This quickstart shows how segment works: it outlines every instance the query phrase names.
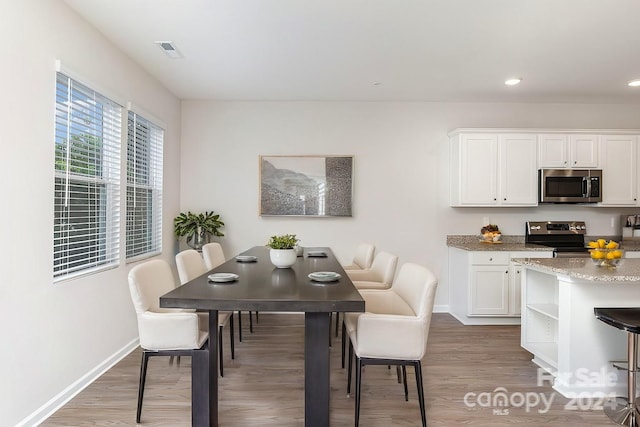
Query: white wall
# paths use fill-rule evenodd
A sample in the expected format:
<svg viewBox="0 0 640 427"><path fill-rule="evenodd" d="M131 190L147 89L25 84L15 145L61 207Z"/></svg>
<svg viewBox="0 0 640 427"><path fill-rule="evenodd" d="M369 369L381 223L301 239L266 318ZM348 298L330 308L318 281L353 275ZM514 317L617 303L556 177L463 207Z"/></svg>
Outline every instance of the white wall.
<svg viewBox="0 0 640 427"><path fill-rule="evenodd" d="M398 254L401 262L418 262L431 268L440 279L436 303L438 310L447 310L449 302L446 234L478 234L484 217L499 225L503 233L523 235L526 220L586 220L590 233L610 235L617 231L610 226L610 218L631 210L570 206L548 206L533 208L450 208L448 201L448 131L461 127L566 128L640 128L640 105L584 105L349 102L222 102L188 101L182 103L181 208L185 210L216 210L226 222L225 237L221 240L229 257L249 247L266 243L268 236L277 233L296 233L305 245L330 245L343 262L349 261L358 243L363 241L375 243L377 248ZM259 217L258 212L258 156L274 154L355 154L354 211L353 218L313 218Z"/></svg>
<svg viewBox="0 0 640 427"><path fill-rule="evenodd" d="M31 424L42 413L35 413L58 403L69 386L135 344L137 329L126 278L130 266L122 262L119 268L53 286L52 281L53 186L55 77L54 63L56 59L101 87L137 104L166 123L165 144L164 243L166 260L172 260L174 240L171 220L178 210L180 102L76 15L61 1L22 0L18 1L0 0L1 19L0 34L3 44L0 103L2 208L0 214L2 245L0 260L0 324L2 347L0 354L0 425L14 425L34 414L26 424Z"/></svg>

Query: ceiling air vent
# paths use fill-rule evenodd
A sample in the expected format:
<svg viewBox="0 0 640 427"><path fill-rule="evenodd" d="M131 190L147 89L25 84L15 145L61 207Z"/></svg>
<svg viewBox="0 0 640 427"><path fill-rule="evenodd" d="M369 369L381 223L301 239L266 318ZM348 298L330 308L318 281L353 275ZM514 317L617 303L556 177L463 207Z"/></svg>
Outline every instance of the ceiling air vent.
<svg viewBox="0 0 640 427"><path fill-rule="evenodd" d="M171 41L156 41L155 43L158 45L167 56L174 59L180 58L184 57L182 55L177 49Z"/></svg>

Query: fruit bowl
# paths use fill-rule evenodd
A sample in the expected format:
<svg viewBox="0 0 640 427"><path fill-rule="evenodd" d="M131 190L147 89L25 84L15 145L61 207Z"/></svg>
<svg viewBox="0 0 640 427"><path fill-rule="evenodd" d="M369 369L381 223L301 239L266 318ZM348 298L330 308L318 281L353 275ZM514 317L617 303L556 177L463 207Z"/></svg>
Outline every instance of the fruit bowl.
<svg viewBox="0 0 640 427"><path fill-rule="evenodd" d="M615 268L621 263L624 256L624 250L618 248L614 249L598 248L594 248L589 250L591 258L595 265L599 267L604 267Z"/></svg>

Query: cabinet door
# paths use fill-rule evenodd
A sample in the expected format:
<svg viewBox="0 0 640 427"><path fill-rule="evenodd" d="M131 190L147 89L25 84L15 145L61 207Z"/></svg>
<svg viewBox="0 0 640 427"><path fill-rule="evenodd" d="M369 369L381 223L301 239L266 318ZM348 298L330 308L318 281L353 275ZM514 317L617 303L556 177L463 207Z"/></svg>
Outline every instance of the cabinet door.
<svg viewBox="0 0 640 427"><path fill-rule="evenodd" d="M521 285L522 269L521 265L513 263L509 268L509 314L516 315L521 315Z"/></svg>
<svg viewBox="0 0 640 427"><path fill-rule="evenodd" d="M537 149L537 140L535 135L527 134L508 134L499 136L500 157L500 170L499 205L524 205L533 206L537 205L538 194L536 153Z"/></svg>
<svg viewBox="0 0 640 427"><path fill-rule="evenodd" d="M509 268L506 264L505 266L472 266L470 273L471 278L470 285L469 315L509 315Z"/></svg>
<svg viewBox="0 0 640 427"><path fill-rule="evenodd" d="M594 168L598 167L598 135L583 135L569 135L569 147L570 167L575 168Z"/></svg>
<svg viewBox="0 0 640 427"><path fill-rule="evenodd" d="M461 135L460 145L460 178L461 204L466 205L495 205L497 202L497 135L473 134Z"/></svg>
<svg viewBox="0 0 640 427"><path fill-rule="evenodd" d="M564 134L542 134L538 136L538 163L540 168L565 168L569 166L568 161L568 136Z"/></svg>
<svg viewBox="0 0 640 427"><path fill-rule="evenodd" d="M628 205L633 206L637 204L637 162L637 137L632 135L602 135L599 146L601 166L603 171L602 186L602 205L617 206L621 206Z"/></svg>

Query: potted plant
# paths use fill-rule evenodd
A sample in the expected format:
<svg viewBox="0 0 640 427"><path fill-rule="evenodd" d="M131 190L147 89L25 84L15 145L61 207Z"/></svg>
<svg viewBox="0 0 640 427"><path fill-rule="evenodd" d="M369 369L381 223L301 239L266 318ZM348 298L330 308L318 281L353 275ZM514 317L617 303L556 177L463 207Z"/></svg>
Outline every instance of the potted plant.
<svg viewBox="0 0 640 427"><path fill-rule="evenodd" d="M296 261L297 256L296 245L298 241L295 234L286 234L282 235L277 235L271 236L266 246L270 248L270 258L272 263L278 268L290 268Z"/></svg>
<svg viewBox="0 0 640 427"><path fill-rule="evenodd" d="M186 213L180 213L174 220L174 232L177 238L186 237L186 243L191 247L199 251L204 244L208 243L210 236L225 236L219 229L225 225L218 214L214 214L214 211L196 214L189 211Z"/></svg>

